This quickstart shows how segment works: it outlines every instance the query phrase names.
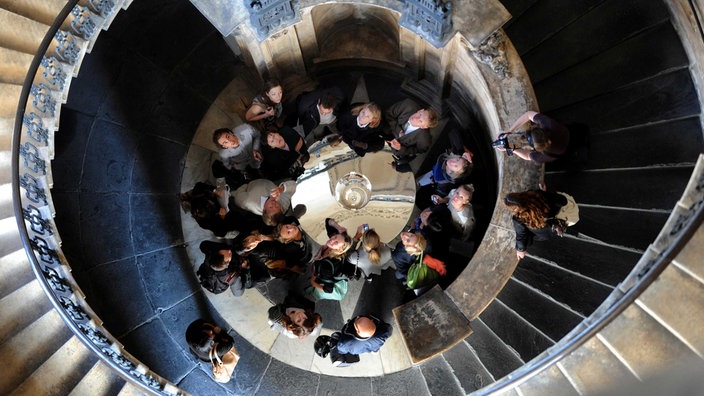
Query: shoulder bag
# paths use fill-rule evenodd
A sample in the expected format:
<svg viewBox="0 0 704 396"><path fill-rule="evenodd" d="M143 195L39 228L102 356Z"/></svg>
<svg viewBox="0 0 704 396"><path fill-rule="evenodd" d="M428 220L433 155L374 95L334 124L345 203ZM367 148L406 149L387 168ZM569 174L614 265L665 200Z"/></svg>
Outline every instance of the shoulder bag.
<svg viewBox="0 0 704 396"><path fill-rule="evenodd" d="M220 358L217 354L217 343L215 343L209 353L209 357L212 364L212 368L213 376L216 382L225 383L229 382L240 357L234 346Z"/></svg>

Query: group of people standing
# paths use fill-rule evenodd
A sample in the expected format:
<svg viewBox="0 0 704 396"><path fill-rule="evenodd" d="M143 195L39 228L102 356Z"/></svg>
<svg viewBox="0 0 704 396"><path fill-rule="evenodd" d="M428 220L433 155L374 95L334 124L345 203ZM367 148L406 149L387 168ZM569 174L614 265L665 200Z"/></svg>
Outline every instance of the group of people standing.
<svg viewBox="0 0 704 396"><path fill-rule="evenodd" d="M438 124L438 113L409 99L393 104L384 111L374 102L348 104L338 87L320 89L299 95L288 110L283 107L284 89L277 80L270 80L246 108L244 125L214 130L212 138L220 157L211 165L216 186L202 181L180 196L182 208L193 216L198 224L222 240L201 242L200 248L206 258L197 272L202 286L212 293L220 293L229 289L234 296L241 296L245 289L272 278L290 279L310 273L309 281L303 290L291 290L284 301L271 307L268 314L270 327L291 338L302 338L319 333L323 320L315 310L315 301L322 299L343 299L347 292L347 282L355 277L370 282L384 270L393 266L397 280L417 295L432 287L446 272L451 240L469 241L474 235L475 221L472 199L476 187L471 183L474 155L463 142L461 133L455 129L449 132L450 146L437 160L431 170L418 178L416 203L421 212L393 248L382 242L372 226L362 223L353 236L333 219L324 220L329 240L317 249L297 220L308 210L302 205L292 208L291 199L296 190L296 182L309 158L308 145L325 138L331 144L345 143L359 156L389 147L394 159L389 172L408 172L413 159L430 148L432 141L429 129ZM561 209L575 202L567 195L538 190L508 194L503 202L512 212L517 234L516 244L517 256L521 259L532 240L557 232L554 220ZM370 314L353 318L327 341L334 365L345 365L355 361L355 354L378 351L392 332L389 324ZM563 156L569 144L569 130L540 113L527 112L502 136L506 137L528 120L538 126L526 133L528 145L499 147L534 162L546 162ZM435 275L426 283L418 283L418 271L411 269L420 265Z"/></svg>

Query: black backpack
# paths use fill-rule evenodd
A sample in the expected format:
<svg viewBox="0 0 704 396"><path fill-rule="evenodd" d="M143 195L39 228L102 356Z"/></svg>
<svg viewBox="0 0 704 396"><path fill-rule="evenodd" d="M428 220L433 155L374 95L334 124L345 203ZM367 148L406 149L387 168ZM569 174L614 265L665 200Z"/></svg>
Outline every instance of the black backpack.
<svg viewBox="0 0 704 396"><path fill-rule="evenodd" d="M197 272L201 286L207 290L215 294L221 293L227 290L237 275L237 272L232 272L228 269L220 271L215 271L206 263L202 263Z"/></svg>

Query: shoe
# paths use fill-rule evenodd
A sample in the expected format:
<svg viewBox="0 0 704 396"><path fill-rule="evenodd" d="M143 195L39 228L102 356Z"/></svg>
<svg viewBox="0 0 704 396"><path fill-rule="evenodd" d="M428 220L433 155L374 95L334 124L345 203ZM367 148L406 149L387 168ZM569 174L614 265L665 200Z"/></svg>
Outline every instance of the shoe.
<svg viewBox="0 0 704 396"><path fill-rule="evenodd" d="M296 219L300 219L307 212L307 208L306 205L302 204L297 204L293 209L293 214Z"/></svg>
<svg viewBox="0 0 704 396"><path fill-rule="evenodd" d="M336 360L332 362L332 364L334 367L338 367L343 363L345 362L341 360Z"/></svg>

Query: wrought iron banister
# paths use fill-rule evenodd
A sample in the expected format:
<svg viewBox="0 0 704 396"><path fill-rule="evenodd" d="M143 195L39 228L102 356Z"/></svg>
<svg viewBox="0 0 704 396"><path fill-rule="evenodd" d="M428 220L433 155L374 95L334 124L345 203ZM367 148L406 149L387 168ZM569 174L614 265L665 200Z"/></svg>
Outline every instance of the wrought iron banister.
<svg viewBox="0 0 704 396"><path fill-rule="evenodd" d="M94 1L87 7L78 6L79 0L69 0L56 17L37 49L24 81L18 103L12 139L12 187L13 209L17 224L19 236L27 254L29 262L43 290L64 322L79 339L107 365L129 383L147 393L169 395L186 393L150 370L136 359L123 350L117 339L101 326L101 321L84 300L84 295L70 274L70 269L59 247L60 240L53 224L51 197L48 191L51 175L48 164L53 152L53 128L58 125L57 104L65 99L67 82L61 69L60 62L73 66L88 45L87 41L95 39L99 33L99 22L104 22L120 10L112 0ZM71 32L59 30L67 18L71 18ZM49 48L56 39L55 56L48 55ZM44 68L42 75L46 83L37 82L40 67ZM28 111L31 94L34 98L33 111ZM23 141L23 126L26 130L27 141ZM76 44L86 39L82 49ZM23 203L22 191L27 202Z"/></svg>

